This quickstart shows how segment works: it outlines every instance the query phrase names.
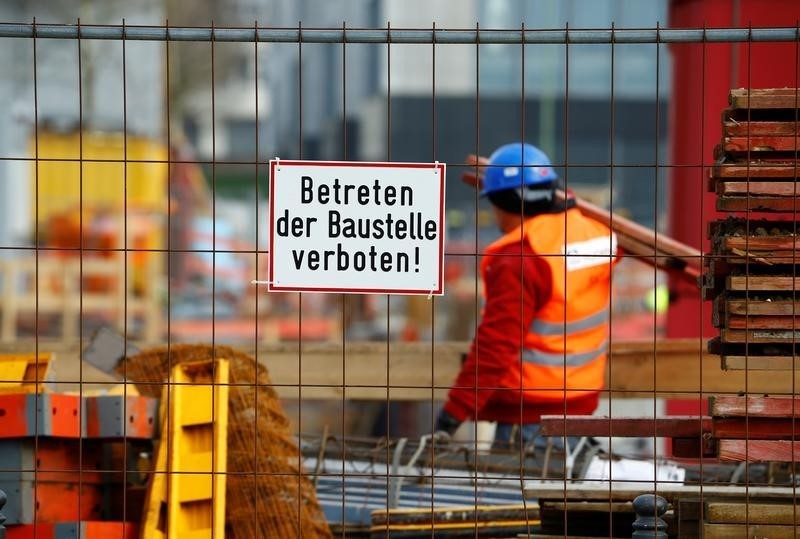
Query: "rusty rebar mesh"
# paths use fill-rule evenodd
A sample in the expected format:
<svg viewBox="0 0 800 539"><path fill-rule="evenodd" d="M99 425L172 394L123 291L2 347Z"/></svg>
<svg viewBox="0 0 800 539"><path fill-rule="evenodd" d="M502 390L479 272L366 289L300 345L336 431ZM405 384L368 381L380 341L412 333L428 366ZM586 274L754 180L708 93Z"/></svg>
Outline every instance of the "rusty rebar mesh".
<svg viewBox="0 0 800 539"><path fill-rule="evenodd" d="M226 528L230 537L292 537L329 538L331 533L311 483L300 466L300 451L291 434L289 421L272 386L268 371L252 357L229 346L181 344L149 349L125 359L117 368L129 381L134 382L142 395L160 397L171 367L177 364L212 357L229 359L230 370L226 512Z"/></svg>

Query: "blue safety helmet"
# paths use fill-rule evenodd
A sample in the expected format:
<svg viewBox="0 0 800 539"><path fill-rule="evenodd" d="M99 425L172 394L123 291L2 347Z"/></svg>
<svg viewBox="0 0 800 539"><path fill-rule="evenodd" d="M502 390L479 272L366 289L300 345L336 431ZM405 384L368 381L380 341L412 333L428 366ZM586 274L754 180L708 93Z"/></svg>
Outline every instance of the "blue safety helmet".
<svg viewBox="0 0 800 539"><path fill-rule="evenodd" d="M501 146L491 155L483 179L482 196L493 192L527 186L535 187L553 183L558 177L551 165L551 161L545 153L531 144L516 142Z"/></svg>

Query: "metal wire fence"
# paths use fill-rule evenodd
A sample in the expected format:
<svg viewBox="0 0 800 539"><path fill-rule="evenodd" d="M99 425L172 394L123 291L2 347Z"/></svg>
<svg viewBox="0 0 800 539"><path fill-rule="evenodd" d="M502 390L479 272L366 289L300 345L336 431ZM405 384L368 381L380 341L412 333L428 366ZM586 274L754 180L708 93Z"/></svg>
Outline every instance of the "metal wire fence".
<svg viewBox="0 0 800 539"><path fill-rule="evenodd" d="M52 24L0 23L0 39L16 52L10 66L21 119L0 140L9 204L22 221L2 235L0 266L4 295L0 333L0 451L8 533L57 534L71 525L100 536L177 535L196 528L211 536L384 537L582 535L628 536L636 516L666 515L670 535L758 532L794 535L797 528L795 458L795 266L799 28L436 28L271 28L254 23L251 28ZM452 438L436 434L435 421L482 321L481 263L485 247L497 237L488 203L468 183L483 175L485 157L501 142L542 140L566 193L576 193L616 231L622 248L606 314L609 352L599 410L593 417L570 417L563 401L547 408L542 445L494 445L488 423L465 424ZM448 163L443 295L266 293L252 283L268 276L270 159ZM761 92L751 73L762 49L782 53L771 65L790 88ZM733 47L741 89L715 96L719 46ZM521 368L525 327L507 327L517 343L513 363ZM632 506L641 493L660 494L668 506ZM474 395L505 389L477 386ZM602 264L612 265L611 239Z"/></svg>

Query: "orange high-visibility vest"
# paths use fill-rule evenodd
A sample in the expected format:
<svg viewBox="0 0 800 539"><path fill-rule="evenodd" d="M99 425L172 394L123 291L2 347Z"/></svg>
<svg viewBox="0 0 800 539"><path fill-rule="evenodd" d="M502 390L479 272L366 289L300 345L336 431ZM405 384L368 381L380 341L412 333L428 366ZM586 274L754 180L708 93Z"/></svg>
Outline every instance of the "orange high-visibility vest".
<svg viewBox="0 0 800 539"><path fill-rule="evenodd" d="M523 388L525 400L556 401L584 396L598 391L604 387L608 336L608 326L611 271L617 260L616 236L608 227L583 215L577 207L562 213L537 215L525 221L521 227L505 235L487 248L486 254L490 255L506 245L519 242L522 236L528 242L534 253L549 265L552 283L550 299L537 311L524 339L521 354L521 369L513 369L509 385ZM493 257L485 256L480 269L485 283L485 272Z"/></svg>

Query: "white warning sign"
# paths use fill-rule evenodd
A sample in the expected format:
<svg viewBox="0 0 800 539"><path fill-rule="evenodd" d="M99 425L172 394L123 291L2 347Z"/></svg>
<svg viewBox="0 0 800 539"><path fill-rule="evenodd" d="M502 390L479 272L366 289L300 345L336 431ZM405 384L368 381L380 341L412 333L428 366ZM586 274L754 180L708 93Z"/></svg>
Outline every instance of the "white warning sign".
<svg viewBox="0 0 800 539"><path fill-rule="evenodd" d="M441 163L399 163L292 161L275 159L270 162L270 213L269 290L362 293L383 293L441 295L443 291L443 269L445 165Z"/></svg>

